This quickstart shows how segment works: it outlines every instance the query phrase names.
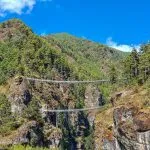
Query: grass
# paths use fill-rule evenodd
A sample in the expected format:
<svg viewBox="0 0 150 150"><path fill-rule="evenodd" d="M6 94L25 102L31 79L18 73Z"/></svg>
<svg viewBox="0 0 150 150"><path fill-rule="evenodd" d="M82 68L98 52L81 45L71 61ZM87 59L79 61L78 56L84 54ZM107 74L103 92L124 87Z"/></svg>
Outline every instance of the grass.
<svg viewBox="0 0 150 150"><path fill-rule="evenodd" d="M30 146L16 145L14 145L14 146L8 149L9 150L59 150L57 149L52 149L39 147L34 147L34 148Z"/></svg>

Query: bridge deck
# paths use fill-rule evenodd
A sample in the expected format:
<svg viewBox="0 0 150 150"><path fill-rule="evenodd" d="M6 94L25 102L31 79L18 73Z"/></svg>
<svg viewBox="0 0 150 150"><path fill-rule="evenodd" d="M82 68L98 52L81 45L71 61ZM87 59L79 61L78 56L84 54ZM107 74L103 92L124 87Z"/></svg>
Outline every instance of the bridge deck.
<svg viewBox="0 0 150 150"><path fill-rule="evenodd" d="M42 111L47 112L54 112L58 113L65 112L75 112L84 111L95 110L100 109L103 107L101 106L97 107L86 108L74 109L62 109L58 110L54 109L56 110L45 109Z"/></svg>
<svg viewBox="0 0 150 150"><path fill-rule="evenodd" d="M64 84L62 83L71 84L85 83L97 83L110 82L110 80L95 80L91 81L93 80L89 81L91 80L81 81L64 81L50 80L43 79L29 78L24 78L31 81L47 82L50 83L58 83L62 84L60 83Z"/></svg>

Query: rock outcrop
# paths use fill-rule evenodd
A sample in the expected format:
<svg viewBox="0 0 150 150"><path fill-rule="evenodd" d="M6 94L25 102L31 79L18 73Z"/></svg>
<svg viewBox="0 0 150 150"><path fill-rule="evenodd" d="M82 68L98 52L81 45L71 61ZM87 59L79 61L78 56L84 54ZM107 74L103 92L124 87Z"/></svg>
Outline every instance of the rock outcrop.
<svg viewBox="0 0 150 150"><path fill-rule="evenodd" d="M10 87L10 95L9 93L8 100L10 101L11 105L11 111L13 114L20 115L22 114L22 112L26 106L30 101L31 99L31 95L28 88L25 80L21 77L16 77Z"/></svg>
<svg viewBox="0 0 150 150"><path fill-rule="evenodd" d="M85 94L85 98L84 102L85 104L85 108L97 107L101 105L101 106L104 105L103 96L98 88L94 86L90 85L86 87ZM91 126L93 126L94 121L95 119L96 111L89 111L88 114L88 120Z"/></svg>
<svg viewBox="0 0 150 150"><path fill-rule="evenodd" d="M137 107L129 106L131 107L123 106L119 108L116 108L114 111L114 134L116 138L117 139L121 149L125 149L126 150L130 149L135 150L150 150L150 114L140 111Z"/></svg>
<svg viewBox="0 0 150 150"><path fill-rule="evenodd" d="M111 105L107 108L97 114L95 121L95 149L98 150L150 150L150 122L149 95L149 91L146 90L142 88L140 89L131 89L127 89L117 93L113 94L112 97L114 100L114 104L113 106Z"/></svg>
<svg viewBox="0 0 150 150"><path fill-rule="evenodd" d="M43 137L41 133L41 130L39 124L35 121L32 121L28 122L24 124L15 131L10 135L6 137L1 138L0 141L0 146L5 146L21 144L29 144L33 146L42 146L43 144Z"/></svg>
<svg viewBox="0 0 150 150"><path fill-rule="evenodd" d="M62 137L62 133L61 129L60 129L48 124L45 124L44 129L44 134L47 141L46 140L46 144L50 149L54 149L59 147Z"/></svg>

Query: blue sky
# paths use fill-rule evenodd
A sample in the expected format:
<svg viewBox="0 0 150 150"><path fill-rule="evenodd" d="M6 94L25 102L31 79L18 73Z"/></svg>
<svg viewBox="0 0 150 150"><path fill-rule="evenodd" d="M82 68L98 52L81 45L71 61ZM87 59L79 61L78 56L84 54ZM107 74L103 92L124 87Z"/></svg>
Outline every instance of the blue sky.
<svg viewBox="0 0 150 150"><path fill-rule="evenodd" d="M124 51L130 51L133 46L138 48L141 43L147 42L150 38L150 1L148 0L0 0L0 22L4 21L11 18L20 18L28 25L38 34L46 34L53 33L66 32L77 36L86 38L95 41L106 44L112 47L118 48Z"/></svg>

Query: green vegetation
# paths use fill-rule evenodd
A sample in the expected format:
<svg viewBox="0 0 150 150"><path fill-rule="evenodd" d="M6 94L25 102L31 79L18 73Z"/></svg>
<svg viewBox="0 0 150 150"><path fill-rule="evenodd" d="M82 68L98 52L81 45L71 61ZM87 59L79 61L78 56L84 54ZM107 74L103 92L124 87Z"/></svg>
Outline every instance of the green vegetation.
<svg viewBox="0 0 150 150"><path fill-rule="evenodd" d="M28 106L24 111L22 117L27 119L30 120L35 120L39 122L40 123L44 122L42 120L42 118L40 112L40 108L38 103L40 103L34 98L32 98L32 99L28 105Z"/></svg>
<svg viewBox="0 0 150 150"><path fill-rule="evenodd" d="M133 49L133 50L129 56L128 56L124 62L125 70L124 68L124 73L125 77L134 83L138 83L141 84L145 83L148 79L150 75L150 45L149 43L147 44L142 45L139 52L138 53L136 49Z"/></svg>
<svg viewBox="0 0 150 150"><path fill-rule="evenodd" d="M56 68L58 72L61 72L62 67L65 72L66 73L62 73L62 77L66 78L70 75L69 74L71 67L69 67L67 62L64 56L55 48L49 44L43 39L32 33L31 29L30 29L21 22L15 19L1 24L0 30L1 29L6 31L5 36L1 41L0 39L0 69L1 75L0 80L0 84L5 83L9 78L14 76L17 74L25 76L47 78L52 78L52 70L55 66L55 70ZM6 26L11 29L10 30L6 30ZM13 35L14 36L9 36L9 34Z"/></svg>
<svg viewBox="0 0 150 150"><path fill-rule="evenodd" d="M113 64L110 68L110 74L109 72L110 81L113 85L114 84L118 81L117 80L118 75L116 69L114 65Z"/></svg>
<svg viewBox="0 0 150 150"><path fill-rule="evenodd" d="M1 75L0 80L0 84L5 83L9 78L14 76L17 74L25 76L44 78L48 78L50 79L55 77L58 73L61 74L64 79L83 79L81 80L91 79L89 80L107 78L106 74L108 74L110 69L110 64L113 64L115 66L120 63L121 59L125 57L127 54L114 49L108 47L104 45L102 45L86 40L74 37L70 35L66 34L58 34L46 37L41 38L34 34L31 29L26 26L20 21L15 19L5 22L0 25L0 29L5 31L5 34L1 36L0 45L0 69ZM121 67L116 67L117 69L118 76L121 76Z"/></svg>
<svg viewBox="0 0 150 150"><path fill-rule="evenodd" d="M51 150L47 148L36 147L26 146L20 145L16 145L8 149L11 150ZM54 150L59 150L57 149L51 149Z"/></svg>
<svg viewBox="0 0 150 150"><path fill-rule="evenodd" d="M64 33L61 34L57 34L48 36L49 37L43 37L48 40L47 41L53 45L57 46L60 50L66 56L67 56L69 62L74 68L78 74L79 78L83 80L88 79L100 79L107 78L107 76L106 76L109 72L109 65L112 64L119 66L118 68L117 66L118 75L121 75L121 65L118 65L124 57L128 55L128 53L124 53L115 49L113 49L101 44L95 43L91 41L85 40L81 38L77 38L71 35Z"/></svg>
<svg viewBox="0 0 150 150"><path fill-rule="evenodd" d="M13 117L11 113L10 102L9 104L8 100L5 95L0 94L0 134L1 136L5 136L9 134L19 126L19 124L14 121L16 121L14 117Z"/></svg>
<svg viewBox="0 0 150 150"><path fill-rule="evenodd" d="M0 24L1 35L0 36L0 85L2 86L8 84L14 77L19 76L31 77L48 79L69 80L83 80L106 79L110 79L112 83L116 83L117 78L122 77L123 68L120 64L122 59L126 57L129 53L124 53L101 44L96 43L66 34L57 34L44 37L40 37L32 32L32 30L19 20L15 19ZM53 85L46 83L39 83L29 82L29 88L32 92L30 101L26 106L21 116L24 123L34 120L40 124L40 130L44 130L44 124L46 119L52 120L51 124L55 124L55 119L47 118L44 120L41 116L40 109L43 104L45 104L51 108L55 109L60 108L82 108L85 106L84 102L86 85L72 85L66 88L68 91L68 98L64 98L60 91L60 87L57 85ZM65 149L70 148L78 142L85 143L84 145L85 149L93 149L93 137L93 129L89 125L86 113L80 113L74 117L76 118L76 123L71 123L71 116L66 113L58 115L59 120L58 127L62 129L63 139L62 137L60 148ZM17 129L20 125L20 123L16 123L17 118L16 116L12 117L10 104L6 95L0 95L0 136L6 136L11 134L11 131ZM112 85L99 85L98 87L103 94L103 104L108 103L109 102L108 97L111 91L115 89L118 85L114 84ZM35 130L30 138L29 145L35 147L39 141ZM39 148L26 147L19 145L20 146L15 146L11 149L20 150L28 149L34 150ZM140 60L145 64L145 55L141 54ZM44 139L47 147L49 140ZM143 65L139 65L141 69L145 71ZM56 114L52 114L52 118L56 118ZM129 71L129 67L126 72L130 75ZM133 68L138 66L137 65L132 65ZM145 74L143 74L145 81ZM130 67L130 64L126 65ZM41 136L43 136L41 132Z"/></svg>

